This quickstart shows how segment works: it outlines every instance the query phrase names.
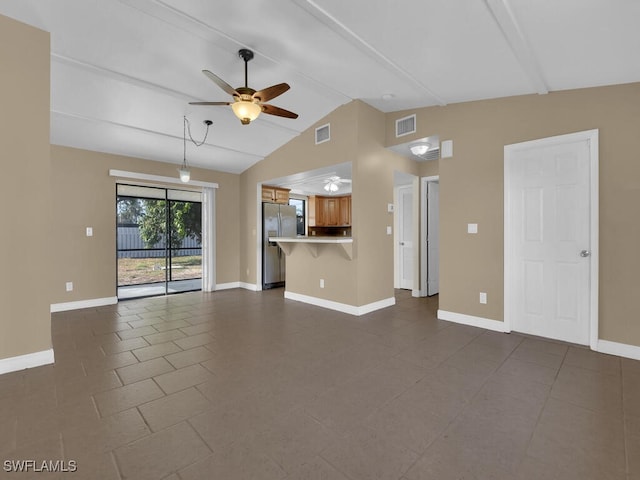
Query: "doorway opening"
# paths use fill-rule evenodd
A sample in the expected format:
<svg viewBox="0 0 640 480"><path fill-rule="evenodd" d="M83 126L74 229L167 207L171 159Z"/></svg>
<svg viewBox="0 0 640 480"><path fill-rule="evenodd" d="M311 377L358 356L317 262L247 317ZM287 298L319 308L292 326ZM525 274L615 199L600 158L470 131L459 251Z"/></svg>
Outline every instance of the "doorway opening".
<svg viewBox="0 0 640 480"><path fill-rule="evenodd" d="M421 239L420 243L421 259L420 265L421 277L421 296L433 296L439 294L439 232L440 228L439 217L439 176L422 177L421 194Z"/></svg>
<svg viewBox="0 0 640 480"><path fill-rule="evenodd" d="M165 188L118 184L116 198L117 239L116 243L117 255L117 295L119 299L137 298L146 296L163 295L198 290L202 290L202 194L198 192L178 190Z"/></svg>

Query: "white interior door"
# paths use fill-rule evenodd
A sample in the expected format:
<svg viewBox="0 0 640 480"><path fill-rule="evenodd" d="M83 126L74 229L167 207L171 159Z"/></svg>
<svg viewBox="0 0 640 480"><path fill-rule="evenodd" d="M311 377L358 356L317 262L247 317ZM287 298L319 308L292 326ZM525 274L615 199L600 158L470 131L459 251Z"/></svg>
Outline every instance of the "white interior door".
<svg viewBox="0 0 640 480"><path fill-rule="evenodd" d="M398 188L398 255L398 259L400 288L405 289L413 289L413 271L414 266L413 241L413 187L410 185Z"/></svg>
<svg viewBox="0 0 640 480"><path fill-rule="evenodd" d="M510 323L512 329L520 332L582 344L590 344L592 295L591 284L592 263L596 260L591 254L596 247L592 233L592 168L590 139L575 134L505 147L505 321Z"/></svg>
<svg viewBox="0 0 640 480"><path fill-rule="evenodd" d="M427 247L427 274L426 283L428 296L434 295L439 293L439 182L427 182L427 233L426 237Z"/></svg>

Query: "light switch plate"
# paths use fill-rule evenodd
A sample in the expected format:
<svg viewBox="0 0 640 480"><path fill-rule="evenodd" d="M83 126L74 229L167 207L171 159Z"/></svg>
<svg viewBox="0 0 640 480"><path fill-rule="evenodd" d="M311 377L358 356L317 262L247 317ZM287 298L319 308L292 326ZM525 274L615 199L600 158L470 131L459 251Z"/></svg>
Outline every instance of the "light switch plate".
<svg viewBox="0 0 640 480"><path fill-rule="evenodd" d="M66 291L69 292L73 291L73 282L66 282L65 288L66 286Z"/></svg>
<svg viewBox="0 0 640 480"><path fill-rule="evenodd" d="M473 223L469 223L468 226L468 233L473 234L477 234L478 232L478 224Z"/></svg>
<svg viewBox="0 0 640 480"><path fill-rule="evenodd" d="M86 236L89 237L93 236L93 231L92 227L86 227Z"/></svg>
<svg viewBox="0 0 640 480"><path fill-rule="evenodd" d="M389 203L387 207L388 214L389 213L393 213L394 211L394 205L393 203Z"/></svg>
<svg viewBox="0 0 640 480"><path fill-rule="evenodd" d="M392 227L387 225L386 230L387 235L391 235L392 233Z"/></svg>

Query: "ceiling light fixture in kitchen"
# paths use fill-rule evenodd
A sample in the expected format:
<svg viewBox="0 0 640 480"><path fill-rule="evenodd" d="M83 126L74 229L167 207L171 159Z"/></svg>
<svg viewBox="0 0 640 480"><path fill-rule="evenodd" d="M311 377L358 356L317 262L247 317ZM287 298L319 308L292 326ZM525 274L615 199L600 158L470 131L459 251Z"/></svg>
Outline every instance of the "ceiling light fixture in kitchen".
<svg viewBox="0 0 640 480"><path fill-rule="evenodd" d="M324 190L328 192L333 193L337 192L339 189L339 185L335 182L329 181L331 182L327 182L324 186Z"/></svg>
<svg viewBox="0 0 640 480"><path fill-rule="evenodd" d="M179 173L180 180L185 183L190 182L190 170L188 167L186 157L186 140L187 132L192 143L197 147L198 147L204 144L206 140L208 134L209 128L212 124L212 120L205 120L203 122L206 126L206 131L203 140L200 142L196 142L193 138L191 134L190 128L190 124L186 116L183 116L183 162L180 168L178 169Z"/></svg>
<svg viewBox="0 0 640 480"><path fill-rule="evenodd" d="M349 183L353 182L349 179L344 179L336 175L334 175L324 180L325 185L323 186L324 190L332 194L338 191L341 187L343 183Z"/></svg>

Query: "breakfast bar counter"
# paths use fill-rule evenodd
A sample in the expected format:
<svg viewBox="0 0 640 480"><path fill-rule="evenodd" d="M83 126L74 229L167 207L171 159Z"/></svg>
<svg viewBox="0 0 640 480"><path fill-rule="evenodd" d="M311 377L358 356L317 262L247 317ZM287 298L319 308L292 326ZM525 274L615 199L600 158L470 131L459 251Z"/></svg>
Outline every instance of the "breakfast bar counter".
<svg viewBox="0 0 640 480"><path fill-rule="evenodd" d="M320 247L334 245L342 249L349 260L353 259L353 237L331 236L299 236L295 237L269 237L269 241L277 243L281 248L285 255L289 256L295 247L301 244L305 246L314 258L318 257L320 253Z"/></svg>

